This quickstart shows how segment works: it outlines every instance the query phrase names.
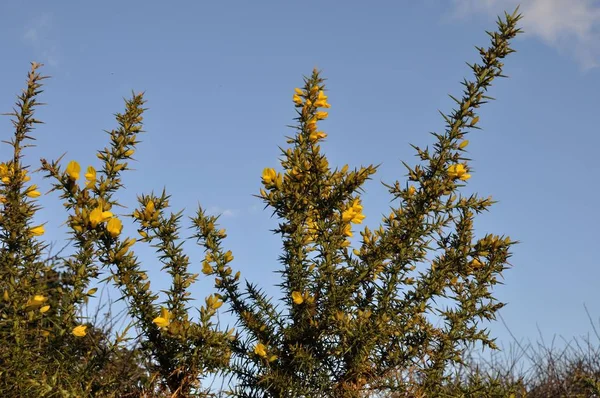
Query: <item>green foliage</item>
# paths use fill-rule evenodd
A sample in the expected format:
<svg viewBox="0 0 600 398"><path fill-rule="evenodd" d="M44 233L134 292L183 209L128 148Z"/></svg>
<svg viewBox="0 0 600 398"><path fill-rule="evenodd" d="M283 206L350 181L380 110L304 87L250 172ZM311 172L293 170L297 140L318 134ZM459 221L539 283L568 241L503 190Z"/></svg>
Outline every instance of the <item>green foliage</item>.
<svg viewBox="0 0 600 398"><path fill-rule="evenodd" d="M259 197L281 222L275 232L281 235L283 245L280 289L284 299L276 301L250 282L241 287L240 273L232 270L233 254L224 247L225 230L217 228L218 217L208 216L201 207L191 221L195 240L206 250L201 272L215 277L216 292L207 296L196 320L190 314L190 287L200 275L192 272L179 235L182 213L169 213L169 194L138 196L139 206L130 213L117 216L122 173L128 170L142 131L144 95L135 93L125 104L125 111L116 115L117 128L109 132L110 145L96 153L101 167L88 166L84 172L74 159L63 169L60 161L41 160L41 169L63 201L75 254L43 259L47 246L37 240L45 228L32 224L40 194L35 185L26 186L28 167L20 160L37 122L33 115L43 78L33 63L26 89L17 102L14 118L13 157L0 165L0 291L2 295L0 330L1 389L17 396L209 396L198 381L207 374L222 373L233 377L230 395L242 397L360 397L377 394L409 393L415 396L442 396L460 390L463 397L485 388L489 396L508 392L496 379L474 372L456 388L456 379L449 370L464 364L465 352L476 344L495 349L494 341L479 323L492 320L501 305L491 292L508 263L513 242L507 237L489 234L477 239L473 229L474 215L490 208L494 201L476 195L464 196L459 192L471 176L465 136L478 125L477 109L491 97L484 95L495 78L502 77L503 59L513 51L509 43L520 31L516 26L521 17L516 12L498 20L498 31L492 33L489 49L478 48L482 63L472 65L473 81L465 80L462 98L454 98L458 108L445 116L446 132L436 135L432 149L414 146L420 163L412 167L405 163L409 182L386 185L395 203L376 229L362 228L360 246L352 248L353 226L363 222L361 195L363 184L375 174L377 166L331 168L320 144L328 135L319 128L329 109L324 80L316 69L292 97L298 113L294 135L288 139L289 148L282 150L281 171L265 168ZM119 288L133 323L119 333L78 316L99 282L110 283ZM133 250L135 242L151 244L172 281L164 302L160 302ZM221 331L213 318L225 302L238 321L237 330ZM123 237L122 230L124 216L137 225L139 238ZM128 332L134 326L140 338L132 342Z"/></svg>
<svg viewBox="0 0 600 398"><path fill-rule="evenodd" d="M520 16L515 13L498 20L498 32L490 33L491 44L488 49L478 48L483 63L471 65L475 80L462 82L465 88L461 99L454 99L458 106L450 115L442 115L447 124L445 134L435 134L434 149L414 147L422 163L414 167L407 166L410 186L397 181L387 187L397 203L378 229L363 228L360 247L352 250L348 239L353 234L352 225L363 222L360 188L377 170L373 165L349 171L347 166L332 171L318 143L326 137L317 124L328 116L324 81L316 69L292 98L298 109L296 134L287 141L291 148L282 150L282 173L265 168L260 197L281 221L275 232L281 235L283 242L281 290L284 298L278 307L255 286L249 285L243 290L219 260L223 250L209 230L200 239L215 260L216 287L238 318L243 339L235 340L233 371L240 381L235 395L284 397L305 396L360 397L365 391L395 390L400 392L410 387L403 383L391 386L385 382L387 374L394 371L409 372L419 380L419 391L427 396L437 396L447 376L444 371L453 364L460 363L464 350L478 342L491 348L496 348L486 330L478 326L480 321L494 319L495 312L503 306L492 297L491 289L508 265L509 249L513 242L507 237L491 235L476 240L473 230L473 214L487 210L493 201L473 195L464 198L458 191L470 177L464 137L479 122L474 110L491 98L484 94L495 78L502 76L502 58L513 52L508 42L520 32L516 26ZM435 303L442 298L453 301L455 306L443 308ZM435 326L429 315L441 317L443 326ZM198 224L210 219L199 213Z"/></svg>
<svg viewBox="0 0 600 398"><path fill-rule="evenodd" d="M145 377L144 370L136 365L141 359L138 351L116 346L108 337L110 330L91 327L85 339L79 339L70 333L76 326L76 312L88 299L83 290L96 269L79 265L86 273L76 274L75 262L63 262L55 256L48 259L41 257L48 246L34 238L44 233L43 226L32 226L32 219L39 207L34 199L40 196L35 185L25 186L31 178L27 175L28 167L21 162L23 150L31 145L31 133L35 125L41 123L33 117L43 78L37 71L39 65L34 63L28 76L27 87L19 97L12 115L15 133L10 143L13 149L13 158L0 165L0 198L2 205L0 216L0 290L2 297L0 308L0 364L0 389L5 396L81 396L101 393L106 396L125 396L139 392L138 381Z"/></svg>

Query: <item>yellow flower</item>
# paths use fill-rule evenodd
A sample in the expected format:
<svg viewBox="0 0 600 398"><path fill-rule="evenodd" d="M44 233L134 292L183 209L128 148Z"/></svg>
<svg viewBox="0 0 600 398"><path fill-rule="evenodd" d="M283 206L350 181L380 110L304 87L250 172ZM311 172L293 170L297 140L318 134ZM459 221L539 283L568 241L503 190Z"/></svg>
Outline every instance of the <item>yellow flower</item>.
<svg viewBox="0 0 600 398"><path fill-rule="evenodd" d="M304 91L298 88L295 88L294 90L296 95L302 96L303 94L304 96Z"/></svg>
<svg viewBox="0 0 600 398"><path fill-rule="evenodd" d="M170 322L169 323L168 319L161 317L156 317L153 321L158 327L163 328L168 326Z"/></svg>
<svg viewBox="0 0 600 398"><path fill-rule="evenodd" d="M261 343L259 343L255 346L254 351L254 353L259 356L263 358L266 358L267 354L266 350L266 346Z"/></svg>
<svg viewBox="0 0 600 398"><path fill-rule="evenodd" d="M40 309L40 312L43 313L47 312L50 308L50 305L44 305L46 306L42 306Z"/></svg>
<svg viewBox="0 0 600 398"><path fill-rule="evenodd" d="M328 97L326 96L322 90L320 91L319 92L318 97L314 104L316 107L329 108L330 108L330 104L327 103L327 101Z"/></svg>
<svg viewBox="0 0 600 398"><path fill-rule="evenodd" d="M351 206L342 213L342 220L345 222L349 222L357 224L360 224L365 217L362 213L363 208L358 199L355 199Z"/></svg>
<svg viewBox="0 0 600 398"><path fill-rule="evenodd" d="M327 137L327 134L321 131L317 131L319 132L312 132L309 137L309 140L314 143L315 142L319 140Z"/></svg>
<svg viewBox="0 0 600 398"><path fill-rule="evenodd" d="M124 156L129 157L133 155L135 151L134 149L131 149L127 150L124 154Z"/></svg>
<svg viewBox="0 0 600 398"><path fill-rule="evenodd" d="M102 211L102 207L98 207L96 208L90 212L89 218L92 228L96 228L97 225L102 222L109 220L113 215L111 212L106 211Z"/></svg>
<svg viewBox="0 0 600 398"><path fill-rule="evenodd" d="M465 140L461 142L458 147L460 148L458 149L464 149L469 143L469 141L467 140Z"/></svg>
<svg viewBox="0 0 600 398"><path fill-rule="evenodd" d="M32 198L36 198L40 196L41 194L40 192L36 190L37 186L36 184L33 185L27 189L26 194L28 197Z"/></svg>
<svg viewBox="0 0 600 398"><path fill-rule="evenodd" d="M343 230L344 235L348 237L352 237L353 235L351 227L351 224L346 224L344 227L344 232Z"/></svg>
<svg viewBox="0 0 600 398"><path fill-rule="evenodd" d="M362 219L363 221L365 219L365 215L361 213L359 212L361 211L356 211L354 214L354 215L350 221L351 223L358 224L362 223Z"/></svg>
<svg viewBox="0 0 600 398"><path fill-rule="evenodd" d="M327 118L328 116L328 112L322 111L318 111L320 112L316 112L316 116L317 120L322 120Z"/></svg>
<svg viewBox="0 0 600 398"><path fill-rule="evenodd" d="M121 221L117 218L111 218L109 222L107 224L107 230L110 234L112 237L116 237L121 233L122 229L122 225Z"/></svg>
<svg viewBox="0 0 600 398"><path fill-rule="evenodd" d="M409 195L413 195L416 191L416 188L415 187L411 185L408 189L408 193Z"/></svg>
<svg viewBox="0 0 600 398"><path fill-rule="evenodd" d="M208 261L204 261L203 264L202 271L205 275L209 275L212 274L213 270L212 267Z"/></svg>
<svg viewBox="0 0 600 398"><path fill-rule="evenodd" d="M483 264L478 258L474 258L471 262L470 264L474 269L478 269L482 267L483 265Z"/></svg>
<svg viewBox="0 0 600 398"><path fill-rule="evenodd" d="M170 323L170 322L172 315L166 308L162 307L161 310L161 315L153 320L153 324L154 322L158 327L162 328L167 327Z"/></svg>
<svg viewBox="0 0 600 398"><path fill-rule="evenodd" d="M96 171L93 166L89 166L85 175L84 176L88 182L85 187L89 189L93 187L96 181Z"/></svg>
<svg viewBox="0 0 600 398"><path fill-rule="evenodd" d="M151 217L155 211L155 205L153 201L151 200L149 200L145 207L144 213L147 218Z"/></svg>
<svg viewBox="0 0 600 398"><path fill-rule="evenodd" d="M73 180L77 180L79 178L79 174L81 169L80 165L75 161L71 161L67 166L66 171L67 175Z"/></svg>
<svg viewBox="0 0 600 398"><path fill-rule="evenodd" d="M77 337L82 337L86 335L87 334L86 332L87 326L85 325L79 325L72 330L72 334Z"/></svg>
<svg viewBox="0 0 600 398"><path fill-rule="evenodd" d="M304 301L304 299L301 293L297 291L293 291L291 296L294 303L298 305L302 304Z"/></svg>
<svg viewBox="0 0 600 398"><path fill-rule="evenodd" d="M277 178L277 174L275 170L271 168L264 168L262 176L263 182L265 185L269 185L273 183L276 179Z"/></svg>
<svg viewBox="0 0 600 398"><path fill-rule="evenodd" d="M317 119L315 118L311 118L306 124L306 126L309 132L315 132L317 129Z"/></svg>
<svg viewBox="0 0 600 398"><path fill-rule="evenodd" d="M296 94L294 94L293 97L293 101L297 106L301 106L303 101L301 97Z"/></svg>
<svg viewBox="0 0 600 398"><path fill-rule="evenodd" d="M362 223L362 220L367 217L366 216L359 212L356 212L354 216L351 221L353 223L358 224Z"/></svg>
<svg viewBox="0 0 600 398"><path fill-rule="evenodd" d="M353 218L354 214L354 212L352 208L349 208L342 213L342 219L344 222L348 222L349 221Z"/></svg>
<svg viewBox="0 0 600 398"><path fill-rule="evenodd" d="M28 300L27 305L29 307L38 307L40 306L48 300L48 298L42 295L35 295L34 297Z"/></svg>
<svg viewBox="0 0 600 398"><path fill-rule="evenodd" d="M231 251L227 251L224 256L224 261L228 263L232 261L234 257L233 256Z"/></svg>
<svg viewBox="0 0 600 398"><path fill-rule="evenodd" d="M50 331L46 330L42 330L41 333L42 336L44 337L48 337L50 335Z"/></svg>
<svg viewBox="0 0 600 398"><path fill-rule="evenodd" d="M214 310L215 310L221 307L223 303L219 298L214 295L209 295L205 300L208 307Z"/></svg>
<svg viewBox="0 0 600 398"><path fill-rule="evenodd" d="M467 173L467 170L463 164L454 164L448 167L448 173L449 177L453 179L457 179L457 178L463 181L464 181L468 180L471 176L471 175Z"/></svg>
<svg viewBox="0 0 600 398"><path fill-rule="evenodd" d="M43 235L45 231L43 225L39 225L30 229L29 232L30 236L39 236Z"/></svg>

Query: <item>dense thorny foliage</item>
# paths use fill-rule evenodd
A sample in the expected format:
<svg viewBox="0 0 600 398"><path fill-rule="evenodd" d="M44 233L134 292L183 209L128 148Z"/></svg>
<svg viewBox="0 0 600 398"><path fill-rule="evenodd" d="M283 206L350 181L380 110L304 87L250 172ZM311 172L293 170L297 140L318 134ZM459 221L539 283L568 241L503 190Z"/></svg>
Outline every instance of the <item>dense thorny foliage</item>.
<svg viewBox="0 0 600 398"><path fill-rule="evenodd" d="M316 69L292 95L297 114L294 134L287 141L289 147L281 150L281 169L264 168L259 197L280 221L275 231L282 239L280 300L275 301L255 284L241 284L240 273L232 271L233 254L224 247L225 230L217 228L217 217L207 215L201 207L191 221L197 241L205 250L201 273L215 277L215 292L207 296L196 320L191 316L190 287L200 274L191 272L189 257L183 252L180 231L182 213L169 213L169 194L138 196L138 208L127 214L117 215L122 173L128 170L142 131L144 96L136 93L126 103L124 112L116 115L117 127L109 132L110 145L96 153L100 166L83 169L74 159L61 168L61 161L41 161L41 169L63 201L75 254L43 258L47 248L40 240L45 226L32 224L41 194L30 180L22 152L31 142L42 78L35 63L14 111L13 157L0 164L0 265L2 390L17 396L113 396L206 395L198 379L217 371L232 376L231 395L243 397L359 397L371 394L409 393L418 396L439 396L449 384L451 367L462 364L465 351L477 343L496 348L480 321L491 320L502 305L492 296L492 289L507 266L512 242L508 237L489 234L476 238L473 227L474 216L493 205L491 198L460 194L471 176L465 136L478 125L477 109L489 99L486 92L496 77L502 77L503 59L514 51L508 43L521 31L516 27L520 17L516 12L498 20L498 31L490 33L491 46L478 49L482 63L471 65L474 80L465 80L462 96L454 99L458 107L443 117L447 124L430 149L414 146L420 163L406 166L408 181L386 184L394 202L378 227L357 229L364 219L361 197L362 186L377 171L377 166L331 168L321 146L327 135L322 128L330 106L324 79ZM122 293L139 337L137 345L128 344L130 328L115 334L77 315L101 282L114 284ZM135 242L151 244L172 281L164 302L154 290L133 249ZM224 302L237 319L237 329L222 331L213 318ZM122 236L123 219L128 218L139 228L137 238ZM353 248L351 237L360 234L360 242Z"/></svg>

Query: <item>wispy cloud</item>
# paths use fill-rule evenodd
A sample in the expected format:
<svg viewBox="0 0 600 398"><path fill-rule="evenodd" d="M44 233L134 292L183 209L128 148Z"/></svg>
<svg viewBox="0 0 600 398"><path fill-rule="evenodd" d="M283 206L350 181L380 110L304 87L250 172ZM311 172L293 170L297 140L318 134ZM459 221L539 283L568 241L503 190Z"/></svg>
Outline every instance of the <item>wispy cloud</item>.
<svg viewBox="0 0 600 398"><path fill-rule="evenodd" d="M232 209L224 209L218 206L213 206L207 209L207 213L211 214L212 215L220 215L223 217L229 217L229 218L237 216L238 212L236 210Z"/></svg>
<svg viewBox="0 0 600 398"><path fill-rule="evenodd" d="M48 13L45 13L32 20L27 26L23 35L23 40L32 47L37 57L41 57L37 61L56 67L59 63L58 48L57 42L53 37L53 27L54 27L52 14Z"/></svg>
<svg viewBox="0 0 600 398"><path fill-rule="evenodd" d="M470 15L479 13L494 14L500 14L504 10L511 12L517 5L521 4L520 10L523 14L522 24L526 34L536 36L549 45L555 48L561 53L574 57L584 69L587 69L600 66L600 1L596 0L453 0L454 6L454 16L463 18Z"/></svg>

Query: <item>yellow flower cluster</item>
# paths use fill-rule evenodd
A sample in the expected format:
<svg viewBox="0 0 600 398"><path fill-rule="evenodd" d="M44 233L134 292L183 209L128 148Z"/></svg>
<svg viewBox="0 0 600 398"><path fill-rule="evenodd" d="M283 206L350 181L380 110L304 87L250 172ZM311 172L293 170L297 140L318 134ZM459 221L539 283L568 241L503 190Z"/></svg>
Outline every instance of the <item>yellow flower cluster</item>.
<svg viewBox="0 0 600 398"><path fill-rule="evenodd" d="M156 206L153 200L149 199L145 205L144 210L140 211L136 209L133 214L133 217L140 221L143 228L156 227L159 225L158 218L160 213L156 210ZM147 233L142 229L138 231L143 238L147 238Z"/></svg>
<svg viewBox="0 0 600 398"><path fill-rule="evenodd" d="M89 216L89 220L93 229L99 224L103 222L108 221L106 225L106 230L113 238L119 236L122 230L122 222L118 218L114 217L112 213L108 211L102 211L102 207L99 206L92 211Z"/></svg>
<svg viewBox="0 0 600 398"><path fill-rule="evenodd" d="M109 211L104 211L102 210L102 206L98 206L98 207L91 211L89 217L90 223L92 227L92 228L96 228L96 226L100 223L110 220L113 216L113 214Z"/></svg>
<svg viewBox="0 0 600 398"><path fill-rule="evenodd" d="M40 196L42 194L38 191L37 190L37 186L38 185L34 184L33 185L26 189L25 193L28 197L32 198L36 198Z"/></svg>
<svg viewBox="0 0 600 398"><path fill-rule="evenodd" d="M93 166L89 166L85 175L84 176L88 182L87 183L85 188L90 189L95 185L96 181L96 171Z"/></svg>
<svg viewBox="0 0 600 398"><path fill-rule="evenodd" d="M274 186L278 188L278 189L281 188L282 182L283 182L283 178L281 174L276 172L273 168L265 168L263 171L262 176L262 180L264 185L268 188Z"/></svg>
<svg viewBox="0 0 600 398"><path fill-rule="evenodd" d="M318 85L314 85L307 91L297 88L295 90L293 97L293 101L297 107L302 108L302 114L306 121L305 126L309 133L309 138L312 143L316 142L322 139L326 138L327 134L322 131L317 131L317 121L326 119L328 116L328 112L324 111L315 111L319 108L330 108L331 106L327 101L328 97ZM310 117L314 113L314 116Z"/></svg>
<svg viewBox="0 0 600 398"><path fill-rule="evenodd" d="M213 253L210 252L206 254L205 258L202 263L202 272L206 275L218 274L220 277L215 278L215 282L216 286L220 286L223 281L222 277L232 275L232 268L228 264L233 261L234 257L231 251L221 253L217 251ZM225 230L219 230L216 234L220 237L226 236ZM234 277L235 281L239 280L240 272L238 271ZM209 303L209 307L216 309L221 306L214 307ZM212 263L216 263L214 267Z"/></svg>
<svg viewBox="0 0 600 398"><path fill-rule="evenodd" d="M268 355L267 348L264 344L260 343L257 343L254 349L254 353L260 357L266 359ZM273 362L277 359L277 355L271 355L269 358L269 362Z"/></svg>
<svg viewBox="0 0 600 398"><path fill-rule="evenodd" d="M472 177L471 176L471 175L467 173L467 170L464 164L453 164L448 167L448 174L450 178L455 179L459 179L463 181L465 181Z"/></svg>
<svg viewBox="0 0 600 398"><path fill-rule="evenodd" d="M123 227L122 222L109 211L108 212L109 205L99 198L97 207L92 210L87 217L88 222L92 228L96 228L101 223L107 222L106 227L107 232L113 237L119 236ZM67 166L65 173L71 181L75 181L79 179L81 167L77 161L70 161ZM86 188L92 188L96 182L96 170L91 166L89 166L85 175L87 181ZM30 233L38 236L44 233L42 225L30 230ZM72 223L72 228L79 232L83 231L81 221ZM75 212L79 213L78 208ZM86 219L84 215L83 219Z"/></svg>
<svg viewBox="0 0 600 398"><path fill-rule="evenodd" d="M310 296L307 291L303 294L298 291L293 291L291 295L292 299L292 300L296 305L300 305L306 302L311 305L314 301L314 297Z"/></svg>
<svg viewBox="0 0 600 398"><path fill-rule="evenodd" d="M10 176L9 170L10 170L8 166L4 163L0 163L0 179L3 183L8 184L10 180L9 176Z"/></svg>
<svg viewBox="0 0 600 398"><path fill-rule="evenodd" d="M0 163L0 181L5 184L9 183L11 179L10 177L14 176L18 173L15 173L15 168L13 164ZM27 174L27 169L20 169L20 175L24 182L29 182L31 178Z"/></svg>
<svg viewBox="0 0 600 398"><path fill-rule="evenodd" d="M342 214L342 220L345 222L350 222L356 224L360 224L365 217L362 213L363 208L360 203L360 199L356 198L353 202Z"/></svg>
<svg viewBox="0 0 600 398"><path fill-rule="evenodd" d="M221 307L223 303L220 299L220 298L215 295L209 295L205 300L207 307L211 310L216 310Z"/></svg>

